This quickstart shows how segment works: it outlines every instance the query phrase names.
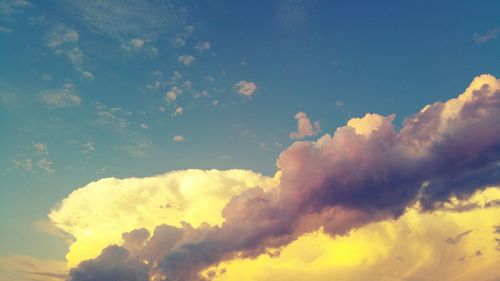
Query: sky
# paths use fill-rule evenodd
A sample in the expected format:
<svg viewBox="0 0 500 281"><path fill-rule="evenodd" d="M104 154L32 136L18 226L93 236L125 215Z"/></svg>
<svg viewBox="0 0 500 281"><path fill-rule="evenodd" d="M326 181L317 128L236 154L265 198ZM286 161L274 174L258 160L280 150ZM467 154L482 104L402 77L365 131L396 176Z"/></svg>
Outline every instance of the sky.
<svg viewBox="0 0 500 281"><path fill-rule="evenodd" d="M496 281L500 274L500 197L500 56L500 1L432 1L278 0L274 1L74 0L0 0L0 281L105 281L286 280L472 280Z"/></svg>

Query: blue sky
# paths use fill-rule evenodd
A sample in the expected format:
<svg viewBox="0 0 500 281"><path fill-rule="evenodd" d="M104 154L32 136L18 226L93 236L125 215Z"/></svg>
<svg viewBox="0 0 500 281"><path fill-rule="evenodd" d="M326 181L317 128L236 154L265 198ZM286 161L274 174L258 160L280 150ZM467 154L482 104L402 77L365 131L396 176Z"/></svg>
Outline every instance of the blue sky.
<svg viewBox="0 0 500 281"><path fill-rule="evenodd" d="M244 168L271 175L276 171L275 160L280 152L294 141L288 134L297 129L296 113L304 111L311 122L320 124L304 137L309 139L320 133L331 133L351 119L372 112L384 115L395 113L397 124L427 104L448 99L462 92L474 77L483 73L500 74L500 1L298 1L91 1L43 1L5 0L0 2L0 176L0 254L5 255L20 254L53 259L63 258L67 248L64 240L40 230L46 215L54 205L76 188L103 177L141 177L185 168Z"/></svg>

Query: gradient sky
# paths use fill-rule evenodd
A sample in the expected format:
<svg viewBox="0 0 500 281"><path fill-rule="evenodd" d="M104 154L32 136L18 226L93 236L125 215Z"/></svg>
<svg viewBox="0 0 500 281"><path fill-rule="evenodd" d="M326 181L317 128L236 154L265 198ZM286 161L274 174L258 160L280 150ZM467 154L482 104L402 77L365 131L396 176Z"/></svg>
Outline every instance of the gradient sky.
<svg viewBox="0 0 500 281"><path fill-rule="evenodd" d="M252 187L254 182L271 181L277 171L276 160L281 152L298 140L315 140L326 133L330 134L353 118L374 112L385 116L395 114L394 126L401 127L405 118L438 101L444 102L463 93L474 78L482 74L500 76L500 1L310 1L290 0L268 1L114 1L52 0L48 1L0 0L0 281L9 281L13 278L32 278L21 274L12 260L21 256L42 261L66 262L69 245L77 238L71 231L63 235L46 215L59 207L72 191L103 178L140 178L184 169L243 169L266 175L244 174L253 180L241 186ZM302 242L342 247L341 242L316 233L318 240ZM470 229L468 224L442 235L453 237ZM214 210L217 214L241 188L223 196L226 202ZM362 229L356 247L376 230ZM60 276L38 276L36 280L61 280ZM234 264L234 269L221 277L229 279L240 269ZM499 225L498 209L482 211L496 217ZM272 265L272 261L249 260L257 269L259 262ZM396 223L403 224L417 214L411 213ZM291 253L301 252L300 245L292 244ZM353 258L333 257L341 262ZM267 268L278 276L280 270ZM248 280L267 280L253 276Z"/></svg>

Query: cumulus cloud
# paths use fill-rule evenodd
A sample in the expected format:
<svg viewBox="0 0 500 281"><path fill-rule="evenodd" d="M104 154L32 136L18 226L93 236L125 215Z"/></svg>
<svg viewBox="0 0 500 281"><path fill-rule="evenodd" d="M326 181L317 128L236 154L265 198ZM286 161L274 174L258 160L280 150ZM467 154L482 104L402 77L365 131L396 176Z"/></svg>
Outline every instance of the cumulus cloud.
<svg viewBox="0 0 500 281"><path fill-rule="evenodd" d="M238 170L185 170L171 172L161 175L145 178L130 178L124 179L108 178L102 179L75 190L56 208L49 213L49 219L56 227L72 236L74 240L66 257L68 261L68 266L73 267L83 260L97 257L101 251L109 245L122 243L122 234L136 229L143 228L153 232L156 226L165 223L175 226L181 226L183 221L196 227L205 223L220 224L224 221L220 212L231 197L243 191L253 187L260 186L266 189L277 184L277 179L266 177L252 171Z"/></svg>
<svg viewBox="0 0 500 281"><path fill-rule="evenodd" d="M180 135L175 135L172 139L176 142L183 142L185 140L184 136Z"/></svg>
<svg viewBox="0 0 500 281"><path fill-rule="evenodd" d="M245 97L252 97L255 92L257 89L257 85L253 82L243 80L238 82L234 85L234 87L235 91L240 95L244 96Z"/></svg>
<svg viewBox="0 0 500 281"><path fill-rule="evenodd" d="M40 94L40 101L51 107L62 108L77 106L81 104L81 98L75 93L74 84L66 83L62 88L53 90L49 90L45 91Z"/></svg>
<svg viewBox="0 0 500 281"><path fill-rule="evenodd" d="M175 86L169 90L169 91L165 93L165 100L170 103L175 101L176 100L178 95L181 95L183 91L179 87Z"/></svg>
<svg viewBox="0 0 500 281"><path fill-rule="evenodd" d="M313 136L319 133L321 130L319 122L317 121L312 124L311 121L304 112L298 112L295 116L296 121L297 119L297 131L293 132L289 134L289 137L293 139L301 139L305 137Z"/></svg>
<svg viewBox="0 0 500 281"><path fill-rule="evenodd" d="M394 116L383 116L372 114L349 121L346 126L338 128L333 135L326 134L317 140L296 142L281 153L277 161L280 177L279 186L272 188L255 186L229 197L229 203L222 203L222 223L214 225L206 224L193 225L189 222L159 226L145 242L133 249L141 259L147 257L152 261L152 273L165 275L168 281L183 281L200 280L204 270L233 259L255 258L272 250L282 248L308 233L314 233L320 229L329 236L339 236L375 223L405 216L413 206L423 212L438 211L454 200L461 200L486 187L500 184L498 165L500 158L500 128L496 125L500 117L500 81L490 75L482 75L475 78L465 92L455 99L426 106L419 112L405 120L400 130L396 130L393 124ZM153 241L167 241L157 244L165 247L147 247ZM133 201L118 201L139 209ZM132 195L152 196L152 192L139 192ZM107 196L99 197L109 206L109 192ZM52 218L63 226L69 221ZM474 256L483 250L474 249L469 256ZM72 206L66 200L61 206ZM95 211L87 206L84 212ZM76 215L70 212L69 222ZM401 263L407 258L395 259ZM446 243L443 236L439 243Z"/></svg>
<svg viewBox="0 0 500 281"><path fill-rule="evenodd" d="M178 62L184 64L182 65L188 66L194 63L196 58L190 55L182 55L177 58Z"/></svg>

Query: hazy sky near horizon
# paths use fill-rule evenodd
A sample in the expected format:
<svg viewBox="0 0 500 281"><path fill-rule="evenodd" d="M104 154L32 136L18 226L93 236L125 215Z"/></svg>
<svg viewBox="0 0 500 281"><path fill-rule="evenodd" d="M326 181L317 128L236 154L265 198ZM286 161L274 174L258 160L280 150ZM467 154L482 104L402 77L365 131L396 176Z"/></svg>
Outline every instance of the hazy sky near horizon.
<svg viewBox="0 0 500 281"><path fill-rule="evenodd" d="M500 75L500 2L492 0L478 1L312 1L290 0L264 1L221 1L52 0L46 1L0 0L0 281L8 281L5 257L26 256L41 260L63 261L67 259L69 240L77 238L69 231L63 235L47 217L72 191L104 178L141 178L184 169L244 169L265 175L246 174L240 178L253 178L236 190L248 188L255 182L270 181L277 171L276 158L295 141L318 139L325 134L332 134L351 119L373 112L385 116L395 114L395 126L400 129L405 118L438 101L444 102L464 92L474 78L482 74ZM225 203L234 195L224 197Z"/></svg>

